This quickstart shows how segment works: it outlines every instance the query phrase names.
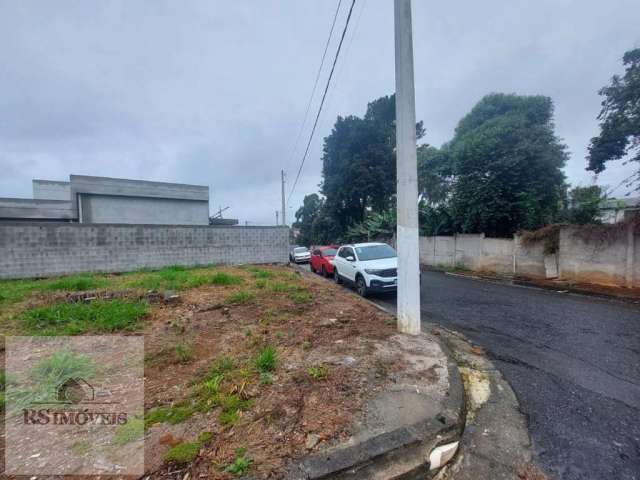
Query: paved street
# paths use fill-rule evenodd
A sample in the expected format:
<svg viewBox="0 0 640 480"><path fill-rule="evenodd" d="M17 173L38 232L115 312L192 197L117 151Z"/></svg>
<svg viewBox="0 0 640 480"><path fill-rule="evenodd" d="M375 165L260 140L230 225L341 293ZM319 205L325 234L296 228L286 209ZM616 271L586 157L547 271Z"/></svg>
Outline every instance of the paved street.
<svg viewBox="0 0 640 480"><path fill-rule="evenodd" d="M423 319L460 331L487 350L489 356L511 384L529 421L529 427L539 465L551 476L558 479L640 479L640 307L620 302L493 283L432 272L424 273L422 284ZM394 306L395 298L373 299L388 306Z"/></svg>

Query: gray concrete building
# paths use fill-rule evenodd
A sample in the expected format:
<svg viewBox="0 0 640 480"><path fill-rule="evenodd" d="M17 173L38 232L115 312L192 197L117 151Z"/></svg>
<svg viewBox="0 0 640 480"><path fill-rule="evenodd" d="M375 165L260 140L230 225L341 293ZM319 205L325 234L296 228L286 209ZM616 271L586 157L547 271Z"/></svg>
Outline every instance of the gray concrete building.
<svg viewBox="0 0 640 480"><path fill-rule="evenodd" d="M194 225L209 225L209 187L205 186L78 175L70 175L69 182L33 179L33 199L0 198L0 221L32 221L73 222L95 224L113 223L119 224Z"/></svg>

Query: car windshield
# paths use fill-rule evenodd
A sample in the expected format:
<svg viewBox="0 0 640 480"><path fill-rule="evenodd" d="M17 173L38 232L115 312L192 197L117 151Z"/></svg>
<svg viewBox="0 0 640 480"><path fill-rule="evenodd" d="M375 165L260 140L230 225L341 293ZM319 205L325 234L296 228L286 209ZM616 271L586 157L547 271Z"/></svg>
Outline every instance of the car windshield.
<svg viewBox="0 0 640 480"><path fill-rule="evenodd" d="M299 247L294 249L294 253L304 253L308 251L306 247Z"/></svg>
<svg viewBox="0 0 640 480"><path fill-rule="evenodd" d="M393 258L397 256L396 252L391 246L384 244L380 245L376 245L361 247L356 247L355 250L357 254L360 261L376 260L378 259Z"/></svg>
<svg viewBox="0 0 640 480"><path fill-rule="evenodd" d="M326 257L329 256L335 256L337 252L337 250L332 248L328 249L326 249L322 251L322 256Z"/></svg>

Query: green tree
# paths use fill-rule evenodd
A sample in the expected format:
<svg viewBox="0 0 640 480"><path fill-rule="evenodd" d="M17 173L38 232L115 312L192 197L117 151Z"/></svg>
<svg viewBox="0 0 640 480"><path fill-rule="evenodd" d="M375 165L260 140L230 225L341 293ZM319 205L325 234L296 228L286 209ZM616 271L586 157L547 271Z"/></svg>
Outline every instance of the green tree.
<svg viewBox="0 0 640 480"><path fill-rule="evenodd" d="M599 91L599 95L603 96L602 107L598 117L600 121L600 134L596 137L592 138L590 143L587 169L598 173L604 170L606 162L622 159L629 155L631 161L640 162L640 47L624 53L623 64L626 68L624 76L613 75L610 84ZM640 180L640 170L630 178L630 184Z"/></svg>
<svg viewBox="0 0 640 480"><path fill-rule="evenodd" d="M576 187L569 191L568 206L566 216L566 221L573 224L585 224L600 223L599 217L600 207L605 197L603 190L600 186L595 185L587 187Z"/></svg>
<svg viewBox="0 0 640 480"><path fill-rule="evenodd" d="M295 216L296 220L293 225L301 231L296 241L301 244L308 245L314 243L313 225L320 212L323 205L323 201L318 194L313 193L305 196L303 200L303 205L296 211Z"/></svg>
<svg viewBox="0 0 640 480"><path fill-rule="evenodd" d="M381 212L387 210L392 204L396 189L395 140L395 95L380 98L368 104L367 111L362 119L356 116L338 117L331 134L324 139L323 154L323 179L321 190L326 198L325 204L327 213L335 222L335 228L342 236L350 226L364 221L368 211ZM415 127L418 139L425 134L421 122Z"/></svg>
<svg viewBox="0 0 640 480"><path fill-rule="evenodd" d="M542 96L521 96L513 94L491 94L486 96L458 123L453 140L447 146L451 161L453 180L451 192L451 215L457 231L470 233L483 232L489 236L508 237L521 228L533 230L556 220L561 211L566 192L565 178L562 169L567 159L566 146L560 143L554 132L553 115L553 105L550 98Z"/></svg>

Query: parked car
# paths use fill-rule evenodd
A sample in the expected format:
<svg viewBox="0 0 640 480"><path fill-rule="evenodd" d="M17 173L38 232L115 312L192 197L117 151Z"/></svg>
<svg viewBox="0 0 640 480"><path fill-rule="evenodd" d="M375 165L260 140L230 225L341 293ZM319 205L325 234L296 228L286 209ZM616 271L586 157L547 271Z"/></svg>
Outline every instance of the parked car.
<svg viewBox="0 0 640 480"><path fill-rule="evenodd" d="M294 258L293 253L296 248L300 248L302 246L298 245L290 245L289 250L289 258L290 262L294 262Z"/></svg>
<svg viewBox="0 0 640 480"><path fill-rule="evenodd" d="M321 274L326 277L332 276L334 269L332 262L337 252L338 246L319 246L312 249L310 264L311 271L317 273Z"/></svg>
<svg viewBox="0 0 640 480"><path fill-rule="evenodd" d="M306 263L310 261L311 255L309 250L305 247L294 247L290 255L290 260L295 263Z"/></svg>
<svg viewBox="0 0 640 480"><path fill-rule="evenodd" d="M344 282L355 285L357 292L363 297L372 292L392 292L397 290L397 253L392 247L384 243L358 243L339 247L333 261L334 269L334 280L339 284Z"/></svg>

